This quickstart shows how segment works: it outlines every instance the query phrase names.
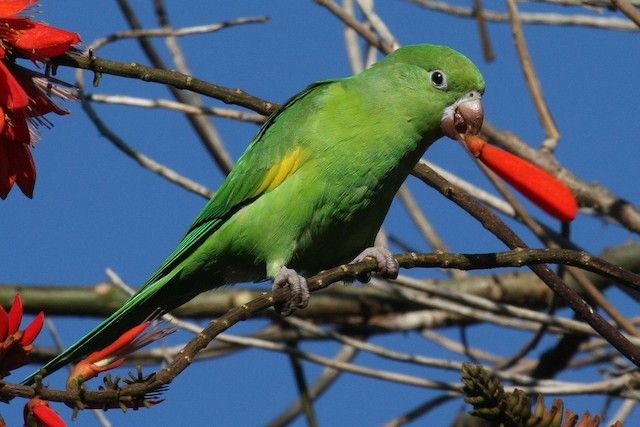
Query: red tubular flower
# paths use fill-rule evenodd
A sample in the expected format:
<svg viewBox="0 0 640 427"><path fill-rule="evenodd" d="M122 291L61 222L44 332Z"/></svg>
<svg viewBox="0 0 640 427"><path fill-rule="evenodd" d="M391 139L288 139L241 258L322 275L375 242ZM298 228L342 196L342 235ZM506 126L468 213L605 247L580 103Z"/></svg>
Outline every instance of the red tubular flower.
<svg viewBox="0 0 640 427"><path fill-rule="evenodd" d="M31 153L31 146L35 143L33 130L28 126L28 122L34 126L48 122L39 117L48 113L67 114L67 111L56 105L50 98L51 94L61 95L63 93L55 88L51 90L47 85L42 86L42 80L49 80L48 77L15 65L16 58L22 57L34 61L47 62L52 58L63 54L80 41L79 34L57 28L17 15L38 0L1 0L0 5L0 198L5 199L15 183L31 199L34 190L36 175L35 165ZM68 91L62 96L69 97Z"/></svg>
<svg viewBox="0 0 640 427"><path fill-rule="evenodd" d="M491 145L481 138L475 135L466 135L465 143L470 152L498 175L519 191L532 202L552 216L564 222L569 222L576 218L578 208L576 198L572 191L563 183L543 169L527 161L508 152Z"/></svg>
<svg viewBox="0 0 640 427"><path fill-rule="evenodd" d="M27 94L8 67L2 62L0 62L0 105L9 110L17 110L26 108L28 104L28 98Z"/></svg>
<svg viewBox="0 0 640 427"><path fill-rule="evenodd" d="M8 375L10 371L27 363L31 352L33 348L33 342L43 327L44 319L44 313L40 312L32 322L21 332L19 329L23 314L23 307L20 294L16 294L13 304L8 314L1 306L0 309L0 378Z"/></svg>
<svg viewBox="0 0 640 427"><path fill-rule="evenodd" d="M96 377L99 373L116 368L123 364L127 355L146 345L163 337L173 332L174 328L155 329L144 335L142 334L152 322L146 321L127 331L111 344L103 349L92 353L75 365L67 380L67 384L82 383L92 378Z"/></svg>
<svg viewBox="0 0 640 427"><path fill-rule="evenodd" d="M39 0L3 0L0 4L0 18L11 16L16 14L22 11L27 7L32 4L37 2Z"/></svg>
<svg viewBox="0 0 640 427"><path fill-rule="evenodd" d="M25 405L24 412L24 419L25 425L30 425L34 418L37 422L37 425L45 427L66 427L66 423L57 412L50 407L47 401L37 398L33 398Z"/></svg>

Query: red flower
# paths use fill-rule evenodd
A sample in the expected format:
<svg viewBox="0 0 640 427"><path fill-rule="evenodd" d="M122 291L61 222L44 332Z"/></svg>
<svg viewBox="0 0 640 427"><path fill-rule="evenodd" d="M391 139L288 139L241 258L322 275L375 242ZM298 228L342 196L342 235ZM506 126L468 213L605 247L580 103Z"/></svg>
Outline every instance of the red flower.
<svg viewBox="0 0 640 427"><path fill-rule="evenodd" d="M42 123L50 125L42 116L48 113L67 114L67 111L59 107L49 97L53 94L69 97L69 93L55 87L51 89L48 77L15 65L15 58L22 57L35 61L46 62L51 58L63 54L80 41L78 34L53 27L17 15L38 0L1 0L0 5L0 198L5 199L15 183L31 199L35 183L36 173L30 147L36 141L34 129L29 127L28 122L35 126Z"/></svg>
<svg viewBox="0 0 640 427"><path fill-rule="evenodd" d="M576 217L578 209L577 199L571 189L552 175L534 164L492 145L477 135L466 135L464 142L470 152L490 169L519 191L532 202L549 214L562 222L570 222Z"/></svg>
<svg viewBox="0 0 640 427"><path fill-rule="evenodd" d="M66 427L66 423L57 412L50 407L47 401L37 398L33 398L25 405L24 412L24 419L25 425L32 425L31 422L35 419L35 425L46 427Z"/></svg>
<svg viewBox="0 0 640 427"><path fill-rule="evenodd" d="M20 294L16 294L13 304L8 314L0 305L0 378L8 375L10 371L27 363L30 354L33 348L33 342L41 330L44 322L44 313L40 312L32 322L22 331L19 330L20 324L22 320L23 308Z"/></svg>
<svg viewBox="0 0 640 427"><path fill-rule="evenodd" d="M103 349L92 353L75 365L67 381L68 385L75 383L82 383L92 378L96 377L99 373L119 367L123 364L127 355L154 341L158 340L171 333L176 329L172 328L155 329L144 335L142 334L152 322L146 321L127 331L111 344Z"/></svg>

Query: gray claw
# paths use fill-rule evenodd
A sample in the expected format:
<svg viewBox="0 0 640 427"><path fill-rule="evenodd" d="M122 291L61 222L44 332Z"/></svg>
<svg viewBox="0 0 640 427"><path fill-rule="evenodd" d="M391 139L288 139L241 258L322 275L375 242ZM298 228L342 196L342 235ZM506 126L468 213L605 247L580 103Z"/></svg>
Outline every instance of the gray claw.
<svg viewBox="0 0 640 427"><path fill-rule="evenodd" d="M291 291L291 298L285 303L276 305L275 308L282 316L287 316L294 312L295 310L304 308L308 305L309 299L309 292L305 278L292 269L287 268L283 266L273 282L272 287L273 290L289 287Z"/></svg>
<svg viewBox="0 0 640 427"><path fill-rule="evenodd" d="M351 263L354 263L362 261L369 257L374 258L377 262L380 276L389 279L393 279L397 278L399 271L399 265L392 253L387 248L380 246L374 246L366 249L355 258ZM365 278L358 278L362 281L368 282L370 275L369 273Z"/></svg>

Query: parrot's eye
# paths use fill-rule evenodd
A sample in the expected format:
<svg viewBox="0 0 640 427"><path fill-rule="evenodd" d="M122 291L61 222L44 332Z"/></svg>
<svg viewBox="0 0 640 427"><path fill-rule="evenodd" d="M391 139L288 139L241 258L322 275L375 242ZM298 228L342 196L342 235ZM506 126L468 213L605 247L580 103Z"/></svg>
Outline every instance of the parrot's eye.
<svg viewBox="0 0 640 427"><path fill-rule="evenodd" d="M434 70L430 72L430 78L432 83L436 88L441 89L446 89L447 85L447 80L446 76L443 71L438 70Z"/></svg>

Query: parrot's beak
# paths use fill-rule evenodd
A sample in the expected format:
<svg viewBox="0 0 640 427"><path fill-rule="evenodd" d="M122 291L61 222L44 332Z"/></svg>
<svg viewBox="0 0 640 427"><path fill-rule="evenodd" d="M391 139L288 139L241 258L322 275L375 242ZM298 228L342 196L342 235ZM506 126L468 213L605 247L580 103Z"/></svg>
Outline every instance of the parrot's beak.
<svg viewBox="0 0 640 427"><path fill-rule="evenodd" d="M446 108L441 119L441 128L444 134L455 140L463 141L464 135L470 134L473 135L478 134L482 126L484 115L481 99L481 94L473 90L461 98L452 105Z"/></svg>

